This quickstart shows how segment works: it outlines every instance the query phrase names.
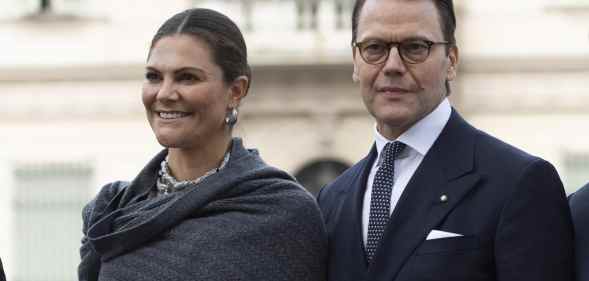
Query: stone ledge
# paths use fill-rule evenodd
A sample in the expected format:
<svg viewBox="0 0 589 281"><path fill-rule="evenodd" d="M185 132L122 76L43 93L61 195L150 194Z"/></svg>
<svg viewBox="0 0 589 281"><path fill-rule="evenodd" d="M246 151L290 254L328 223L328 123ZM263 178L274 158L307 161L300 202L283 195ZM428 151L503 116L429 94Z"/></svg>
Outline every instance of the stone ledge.
<svg viewBox="0 0 589 281"><path fill-rule="evenodd" d="M467 73L496 73L513 72L536 73L540 72L547 73L566 72L589 71L589 53L584 55L556 56L520 57L496 57L474 56L468 56L462 59L459 67L459 71Z"/></svg>
<svg viewBox="0 0 589 281"><path fill-rule="evenodd" d="M33 81L37 82L48 81L105 81L142 80L144 64L138 63L137 64L105 65L40 66L28 66L0 67L0 82L22 82ZM576 72L589 71L589 53L584 55L564 56L518 57L501 57L467 56L462 59L459 69L461 73L503 73L507 72L526 73L539 73ZM264 71L312 69L326 71L341 69L351 69L351 58L340 56L320 59L313 56L308 57L300 57L295 60L289 60L253 58L251 64L254 71Z"/></svg>

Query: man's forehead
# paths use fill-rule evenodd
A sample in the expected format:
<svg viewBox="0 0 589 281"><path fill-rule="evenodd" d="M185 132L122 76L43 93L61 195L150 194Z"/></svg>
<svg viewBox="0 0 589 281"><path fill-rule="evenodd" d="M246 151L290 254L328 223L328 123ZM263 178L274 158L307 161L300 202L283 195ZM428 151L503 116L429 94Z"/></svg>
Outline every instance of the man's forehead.
<svg viewBox="0 0 589 281"><path fill-rule="evenodd" d="M366 0L362 6L359 15L359 21L366 17L366 15L372 16L377 15L394 15L401 20L406 20L410 18L414 15L420 16L427 15L434 15L439 16L439 12L434 0Z"/></svg>
<svg viewBox="0 0 589 281"><path fill-rule="evenodd" d="M442 39L442 31L437 10L434 3L429 0L367 0L359 16L358 23L358 39L365 37L375 36L404 37L424 37L432 39ZM402 38L386 38L389 39L404 39Z"/></svg>

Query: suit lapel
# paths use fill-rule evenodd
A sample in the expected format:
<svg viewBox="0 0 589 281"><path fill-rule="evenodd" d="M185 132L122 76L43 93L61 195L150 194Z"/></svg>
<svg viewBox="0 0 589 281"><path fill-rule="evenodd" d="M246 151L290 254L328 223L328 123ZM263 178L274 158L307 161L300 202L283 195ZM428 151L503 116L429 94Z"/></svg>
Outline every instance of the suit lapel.
<svg viewBox="0 0 589 281"><path fill-rule="evenodd" d="M337 225L335 228L336 235L331 236L337 239L332 245L337 248L337 255L332 258L334 268L340 268L346 270L338 270L339 274L343 274L335 279L330 278L330 280L351 280L355 281L364 279L367 269L367 262L365 257L362 230L362 210L364 193L366 186L366 182L373 162L376 157L376 147L373 146L369 155L362 160L357 167L356 172L352 177L349 183L348 193L342 206Z"/></svg>
<svg viewBox="0 0 589 281"><path fill-rule="evenodd" d="M369 269L367 280L394 280L405 263L415 250L425 239L430 230L440 223L446 216L476 184L481 177L477 174L472 172L474 155L475 129L466 123L454 110L448 123L428 153L411 179L393 213L386 230L382 241L375 254L374 260ZM444 195L447 200L440 199Z"/></svg>

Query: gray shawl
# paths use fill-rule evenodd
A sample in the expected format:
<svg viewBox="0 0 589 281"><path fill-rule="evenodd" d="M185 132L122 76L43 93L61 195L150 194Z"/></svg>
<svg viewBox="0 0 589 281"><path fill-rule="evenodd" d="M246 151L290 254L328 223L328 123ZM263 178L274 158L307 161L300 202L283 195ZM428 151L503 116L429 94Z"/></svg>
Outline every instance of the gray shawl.
<svg viewBox="0 0 589 281"><path fill-rule="evenodd" d="M80 251L82 259L78 269L79 280L89 281L100 280L176 280L211 280L228 281L232 280L313 281L325 280L327 236L319 210L313 198L285 172L269 166L262 161L255 150L245 150L240 139L233 139L231 147L231 155L226 167L195 186L187 187L186 192L154 197L148 195L154 188L160 163L167 154L166 149L158 154L140 173L132 182L116 182L106 185L95 198L83 210L83 237Z"/></svg>

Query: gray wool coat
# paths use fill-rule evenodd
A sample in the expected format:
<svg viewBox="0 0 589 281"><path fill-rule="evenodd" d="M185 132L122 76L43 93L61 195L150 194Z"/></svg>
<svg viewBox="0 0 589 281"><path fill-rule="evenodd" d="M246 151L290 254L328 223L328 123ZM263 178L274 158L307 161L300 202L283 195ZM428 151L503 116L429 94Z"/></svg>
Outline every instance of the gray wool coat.
<svg viewBox="0 0 589 281"><path fill-rule="evenodd" d="M255 150L248 150L243 147L241 139L232 140L230 159L224 169L185 191L157 197L149 196L155 185L158 169L167 152L163 151L150 161L132 182L116 182L106 185L99 193L83 210L83 237L80 251L82 259L78 269L79 281L131 280L143 281L188 280L228 280L317 281L325 280L326 266L327 235L319 210L313 198L285 172L266 165Z"/></svg>

